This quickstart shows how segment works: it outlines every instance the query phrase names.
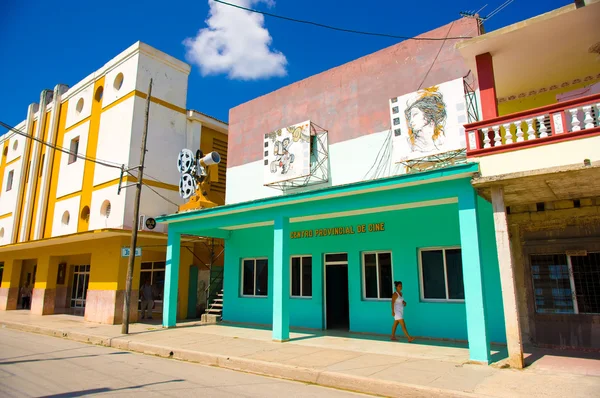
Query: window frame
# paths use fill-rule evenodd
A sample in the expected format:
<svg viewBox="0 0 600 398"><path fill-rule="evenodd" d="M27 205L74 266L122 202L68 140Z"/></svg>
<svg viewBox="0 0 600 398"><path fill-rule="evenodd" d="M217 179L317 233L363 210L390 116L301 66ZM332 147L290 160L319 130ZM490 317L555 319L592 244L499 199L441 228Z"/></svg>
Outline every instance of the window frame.
<svg viewBox="0 0 600 398"><path fill-rule="evenodd" d="M556 315L563 316L581 315L592 316L596 316L600 315L600 312L597 313L593 312L581 312L579 308L578 298L573 267L572 257L577 257L566 253L570 250L564 250L550 253L531 253L527 254L527 258L529 271L529 277L531 284L533 295L533 308L535 315L540 316ZM533 276L532 264L531 257L537 255L564 255L566 258L566 263L569 276L569 281L573 307L573 312L539 312L535 296L535 284ZM600 250L586 250L587 254L594 253L600 253Z"/></svg>
<svg viewBox="0 0 600 398"><path fill-rule="evenodd" d="M8 171L6 183L5 192L8 192L12 190L14 181L14 169L12 169Z"/></svg>
<svg viewBox="0 0 600 398"><path fill-rule="evenodd" d="M68 165L75 163L78 159L79 149L80 140L80 136L76 136L70 140L69 154L68 161ZM76 141L77 143L77 148L74 152L73 150L73 142Z"/></svg>
<svg viewBox="0 0 600 398"><path fill-rule="evenodd" d="M361 252L361 267L362 301L373 301L377 302L386 301L390 301L392 298L381 298L380 289L380 282L379 259L378 254L390 253L391 270L392 284L394 280L393 254L392 250L372 250L370 251L365 251ZM376 261L377 289L377 293L378 297L374 298L366 297L366 283L365 260L365 256L371 254L375 254ZM393 290L393 285L389 288Z"/></svg>
<svg viewBox="0 0 600 398"><path fill-rule="evenodd" d="M269 277L268 273L269 265L269 257L248 257L246 258L242 258L240 262L240 297L247 298L268 298L268 287ZM257 260L267 260L267 295L260 295L256 294L256 264ZM254 282L253 290L254 294L250 295L244 293L244 261L252 260L254 263L254 273L253 284ZM291 266L291 259L290 261L290 268Z"/></svg>
<svg viewBox="0 0 600 398"><path fill-rule="evenodd" d="M424 302L441 303L465 303L466 299L453 299L449 298L448 275L446 257L446 250L461 250L461 264L462 262L462 248L459 244L454 246L448 246L426 247L418 249L419 284L420 288L420 301ZM422 252L429 251L438 251L442 249L443 257L445 288L446 299L439 299L425 298L424 293L423 265L422 262ZM464 268L463 270L463 293L464 291Z"/></svg>
<svg viewBox="0 0 600 398"><path fill-rule="evenodd" d="M312 299L313 295L312 294L314 284L312 282L314 272L313 265L313 254L299 254L290 256L289 266L290 272L290 298L299 299ZM303 289L302 290L303 284L303 277L302 279L303 271L303 258L311 258L311 295L308 296L302 295ZM292 285L293 283L293 271L292 266L294 258L300 258L300 295L295 295L292 293L293 289Z"/></svg>

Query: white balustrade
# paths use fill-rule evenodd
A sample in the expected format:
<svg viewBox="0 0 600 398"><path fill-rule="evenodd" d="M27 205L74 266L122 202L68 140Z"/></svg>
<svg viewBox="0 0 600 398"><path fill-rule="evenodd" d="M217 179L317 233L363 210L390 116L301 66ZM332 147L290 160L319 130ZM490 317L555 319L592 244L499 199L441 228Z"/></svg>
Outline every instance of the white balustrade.
<svg viewBox="0 0 600 398"><path fill-rule="evenodd" d="M570 109L569 111L571 114L571 131L575 132L576 131L581 131L580 122L578 118L578 114L579 108L574 108L576 109Z"/></svg>
<svg viewBox="0 0 600 398"><path fill-rule="evenodd" d="M512 123L505 123L503 125L505 129L505 144L511 144L513 143L512 136L510 129Z"/></svg>
<svg viewBox="0 0 600 398"><path fill-rule="evenodd" d="M527 125L527 140L532 140L536 138L536 132L533 126L533 119L528 119L525 121Z"/></svg>
<svg viewBox="0 0 600 398"><path fill-rule="evenodd" d="M539 138L544 138L548 137L548 130L546 126L545 121L546 116L544 115L537 117L539 133Z"/></svg>
<svg viewBox="0 0 600 398"><path fill-rule="evenodd" d="M582 108L584 113L584 128L586 129L590 129L595 127L594 124L594 120L591 114L592 108L591 104Z"/></svg>
<svg viewBox="0 0 600 398"><path fill-rule="evenodd" d="M494 147L497 147L502 145L502 139L500 131L500 127L498 124L497 126L493 126L492 128L494 132Z"/></svg>
<svg viewBox="0 0 600 398"><path fill-rule="evenodd" d="M517 138L516 142L521 142L525 141L524 137L524 133L522 130L522 123L523 122L519 121L515 123L516 127L516 134Z"/></svg>
<svg viewBox="0 0 600 398"><path fill-rule="evenodd" d="M473 137L468 137L475 140L476 134L480 134L481 139L477 142L477 148L487 149L528 141L586 130L600 128L600 102L577 105L570 110L563 107L553 107L544 114L535 116L525 119L507 121L497 125L488 125L474 131ZM514 129L514 136L510 129ZM570 123L568 118L570 113Z"/></svg>
<svg viewBox="0 0 600 398"><path fill-rule="evenodd" d="M487 127L485 128L482 129L482 130L484 137L484 148L490 148L491 146L491 142L488 132L489 134L489 128Z"/></svg>

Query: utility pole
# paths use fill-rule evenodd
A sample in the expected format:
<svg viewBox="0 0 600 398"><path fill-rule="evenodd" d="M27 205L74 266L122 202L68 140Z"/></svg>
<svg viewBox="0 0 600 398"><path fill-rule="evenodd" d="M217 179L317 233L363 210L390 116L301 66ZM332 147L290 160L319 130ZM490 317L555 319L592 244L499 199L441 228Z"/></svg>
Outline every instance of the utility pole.
<svg viewBox="0 0 600 398"><path fill-rule="evenodd" d="M128 334L129 329L130 307L135 255L138 231L139 211L145 160L147 136L149 119L149 114L152 85L153 82L151 77L149 84L145 112L145 119L142 139L139 171L136 186L136 193L134 205L134 212L133 227L131 239L129 258L127 271L125 296L123 313L122 330L122 334Z"/></svg>

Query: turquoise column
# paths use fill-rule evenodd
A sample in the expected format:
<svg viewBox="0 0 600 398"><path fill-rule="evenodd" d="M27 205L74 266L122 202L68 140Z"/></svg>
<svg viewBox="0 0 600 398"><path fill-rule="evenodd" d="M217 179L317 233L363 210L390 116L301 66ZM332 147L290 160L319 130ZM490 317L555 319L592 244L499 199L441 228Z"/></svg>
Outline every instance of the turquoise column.
<svg viewBox="0 0 600 398"><path fill-rule="evenodd" d="M290 234L289 227L289 219L285 217L278 217L274 220L273 261L273 325L272 336L273 340L282 342L289 340L289 307L290 285L290 262L289 239Z"/></svg>
<svg viewBox="0 0 600 398"><path fill-rule="evenodd" d="M468 339L470 359L474 361L490 363L490 346L489 337L486 325L485 300L481 254L480 235L477 220L477 200L476 193L469 185L459 196L459 217L463 272L467 326Z"/></svg>
<svg viewBox="0 0 600 398"><path fill-rule="evenodd" d="M180 251L181 235L171 227L168 229L168 238L166 254L166 265L164 291L163 310L163 327L173 327L176 325L177 311L178 285L180 258Z"/></svg>

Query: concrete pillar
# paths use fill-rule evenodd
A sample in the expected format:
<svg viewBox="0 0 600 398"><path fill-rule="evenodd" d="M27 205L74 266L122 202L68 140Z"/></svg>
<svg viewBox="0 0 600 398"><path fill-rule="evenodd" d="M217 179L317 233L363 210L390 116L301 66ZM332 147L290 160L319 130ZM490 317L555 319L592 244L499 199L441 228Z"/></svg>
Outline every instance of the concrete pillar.
<svg viewBox="0 0 600 398"><path fill-rule="evenodd" d="M483 273L480 250L480 237L477 219L477 199L475 191L471 187L459 195L459 217L463 272L469 353L471 360L490 364L490 343L486 325L485 297L484 292Z"/></svg>
<svg viewBox="0 0 600 398"><path fill-rule="evenodd" d="M168 238L166 254L166 264L163 309L163 327L172 327L176 326L177 314L178 288L180 257L181 235L171 227L168 232Z"/></svg>
<svg viewBox="0 0 600 398"><path fill-rule="evenodd" d="M43 256L38 259L35 285L33 289L31 303L31 313L38 315L50 315L54 313L56 294L56 282L58 270L58 257Z"/></svg>
<svg viewBox="0 0 600 398"><path fill-rule="evenodd" d="M498 116L497 99L492 55L489 53L485 53L476 56L478 83L480 91L480 95L483 120L494 118Z"/></svg>
<svg viewBox="0 0 600 398"><path fill-rule="evenodd" d="M0 292L0 310L16 310L19 299L20 280L22 265L22 260L14 260L6 260L4 266L4 270L1 283Z"/></svg>
<svg viewBox="0 0 600 398"><path fill-rule="evenodd" d="M519 314L516 288L515 283L514 261L513 261L509 234L502 187L492 187L491 191L496 240L501 283L505 322L508 352L509 356L508 361L510 366L521 370L524 366L523 357L522 337L519 319Z"/></svg>
<svg viewBox="0 0 600 398"><path fill-rule="evenodd" d="M283 217L277 217L274 221L274 226L273 279L273 325L272 336L273 340L281 342L289 340L289 309L290 283L290 277L289 224L289 218Z"/></svg>

